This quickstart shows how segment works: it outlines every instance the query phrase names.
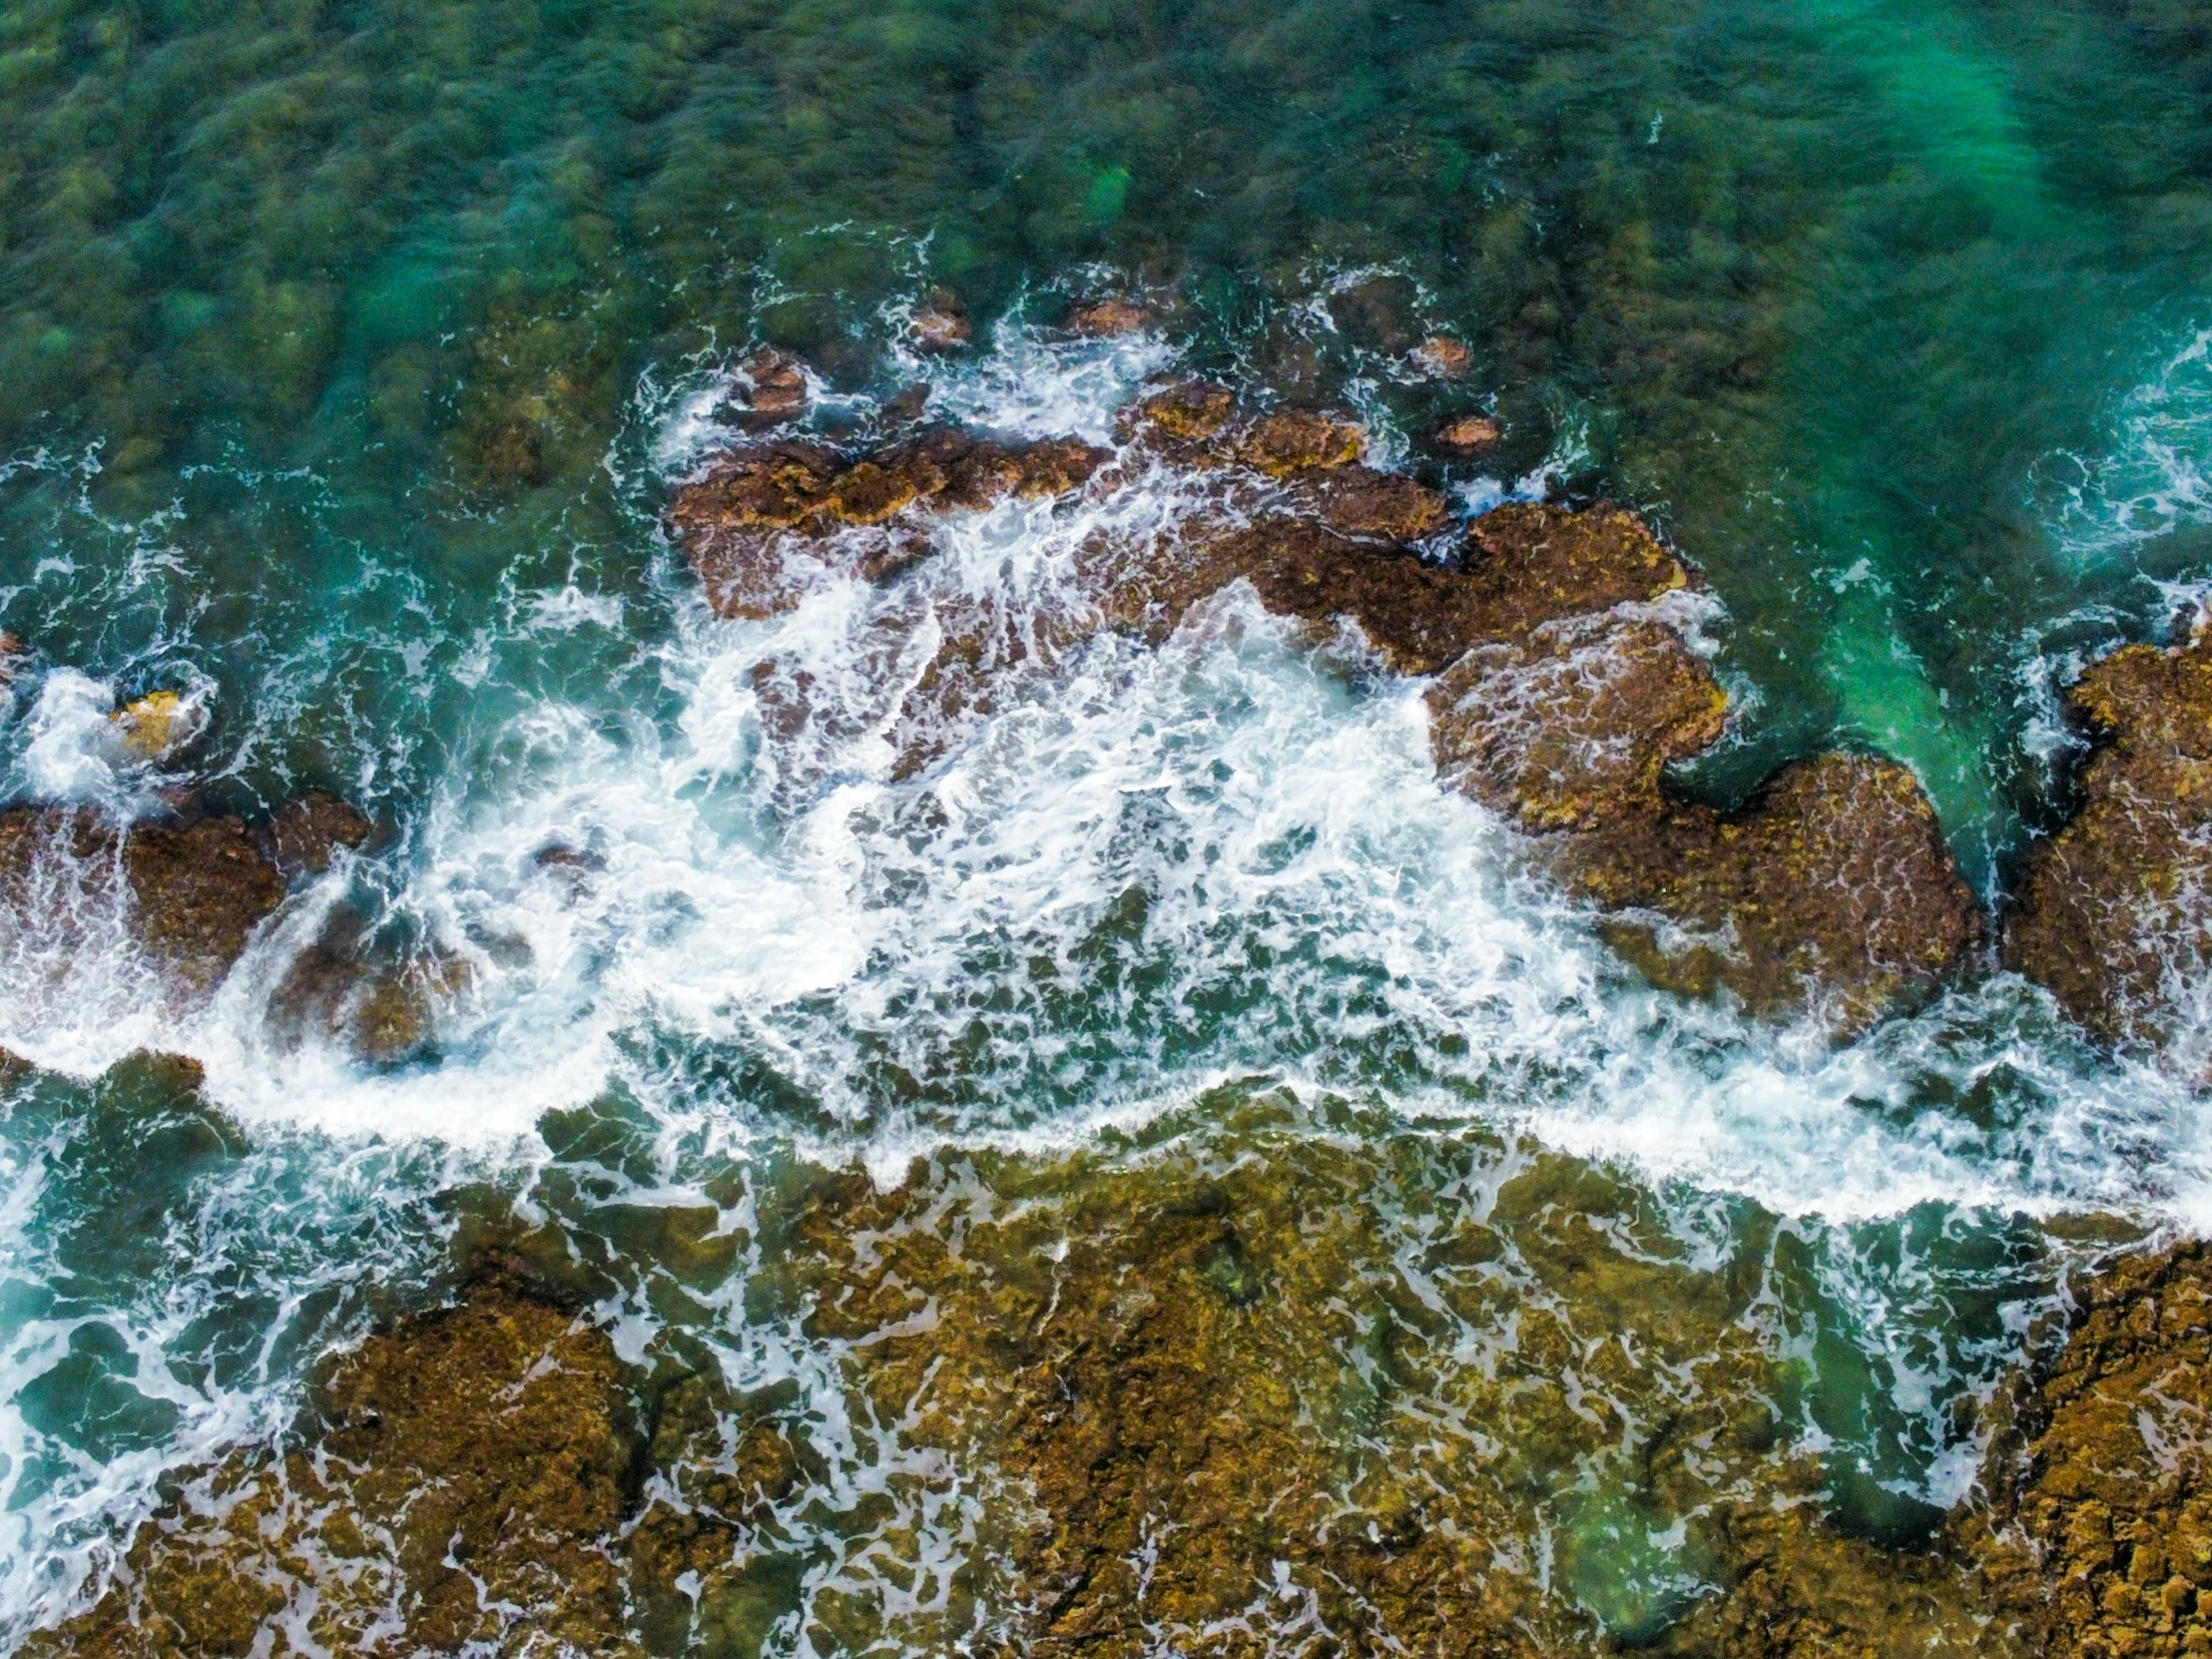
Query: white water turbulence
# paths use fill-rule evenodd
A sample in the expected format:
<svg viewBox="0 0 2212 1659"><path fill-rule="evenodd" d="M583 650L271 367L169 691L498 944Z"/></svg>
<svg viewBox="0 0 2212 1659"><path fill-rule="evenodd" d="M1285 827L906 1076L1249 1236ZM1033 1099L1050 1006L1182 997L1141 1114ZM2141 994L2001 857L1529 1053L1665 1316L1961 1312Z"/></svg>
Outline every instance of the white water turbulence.
<svg viewBox="0 0 2212 1659"><path fill-rule="evenodd" d="M2212 523L2212 329L2198 329L2169 351L2150 373L2121 397L2108 420L2102 451L2089 456L2060 455L2039 468L2038 488L2048 496L2057 547L2083 563L2104 561L2181 530Z"/></svg>
<svg viewBox="0 0 2212 1659"><path fill-rule="evenodd" d="M2092 1207L2212 1226L2212 1132L2170 1076L2095 1055L2031 988L2002 975L1845 1047L1653 991L1609 953L1585 915L1518 867L1514 835L1434 778L1421 684L1378 674L1357 639L1317 647L1239 588L1219 595L1156 651L1110 634L1057 644L1051 618L1081 604L1076 555L1089 536L1172 530L1193 485L1131 461L1084 495L938 519L935 556L887 587L826 574L789 614L756 623L717 620L674 554L661 552L655 608L569 588L520 598L517 629L624 631L666 696L661 706L541 698L494 732L496 790L468 755L389 850L346 856L268 923L207 1010L173 1016L147 990L110 877L74 870L42 920L1 941L0 1044L82 1080L142 1046L190 1054L247 1144L162 1215L152 1267L69 1296L68 1230L41 1213L102 1109L15 1106L7 1141L9 1283L43 1289L7 1317L0 1366L5 1620L37 1619L98 1573L102 1525L147 1512L156 1475L282 1424L304 1355L372 1317L363 1285L414 1283L447 1230L436 1196L464 1181L529 1183L546 1114L614 1097L651 1124L659 1175L630 1180L609 1204L699 1203L698 1159L804 1156L899 1181L914 1157L949 1147L1059 1148L1182 1109L1231 1078L1344 1096L1412 1124L1480 1124L1636 1170L1692 1219L1717 1195L1746 1197L1811 1231L1935 1207L2043 1216ZM282 1029L270 1004L286 971L341 902L400 932L439 967L432 1047L388 1067ZM1068 344L1009 330L975 365L940 374L933 409L1016 436L1109 438L1113 411L1170 356L1155 337ZM752 1322L733 1284L717 1349L734 1382L800 1379L839 1493L898 1489L945 1550L961 1525L954 1489L883 1430L847 1419L832 1362L785 1325ZM639 398L638 427L609 463L648 523L669 484L719 442L727 375L703 369ZM917 732L900 708L944 637L980 615L1028 648L960 717ZM79 1351L113 1374L132 1429L108 1458L68 1450L23 1389ZM120 811L84 757L100 697L53 675L37 705L35 790ZM1933 1417L1941 1363L1898 1340L1901 1405ZM631 1354L657 1329L644 1301L602 1310ZM1929 1473L1929 1495L1954 1498L1971 1466L1961 1453ZM216 1306L250 1338L210 1336Z"/></svg>

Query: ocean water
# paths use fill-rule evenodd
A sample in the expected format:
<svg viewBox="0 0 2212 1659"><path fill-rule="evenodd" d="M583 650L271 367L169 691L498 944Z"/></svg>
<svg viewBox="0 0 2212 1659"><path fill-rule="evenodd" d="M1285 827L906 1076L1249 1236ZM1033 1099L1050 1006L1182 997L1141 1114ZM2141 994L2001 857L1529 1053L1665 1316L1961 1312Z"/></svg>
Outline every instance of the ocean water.
<svg viewBox="0 0 2212 1659"><path fill-rule="evenodd" d="M578 1241L626 1358L705 1344L734 1385L794 1384L809 1404L830 1513L877 1489L916 1505L908 1569L953 1572L964 1524L920 1444L851 1426L838 1351L748 1297L761 1249L671 1298L667 1217L712 1210L719 1236L765 1238L799 1168L858 1166L887 1188L955 1156L1261 1158L1221 1102L1286 1089L1317 1135L1558 1151L1620 1171L1693 1255L1775 1230L1795 1241L1766 1340L1814 1377L1795 1428L1825 1456L1840 1518L1903 1537L1969 1488L1996 1390L2052 1308L2082 1216L2148 1229L2212 1225L2212 1141L2193 1093L2157 1064L2100 1052L2028 984L1984 974L1849 1045L1652 991L1515 858L1508 830L1433 781L1420 693L1224 595L1156 652L1106 639L1015 685L916 782L893 780L891 722L920 603L1048 607L1092 528L1172 524L1192 504L1158 472L1070 509L1015 503L940 524L938 557L896 593L830 582L773 622L719 622L657 525L671 485L721 442L733 363L759 340L804 353L834 423L923 378L937 411L1014 433L1110 439L1114 409L1170 369L1358 408L1392 462L1439 413L1492 411L1508 434L1496 460L1452 477L1469 512L1510 496L1633 503L1707 573L1698 631L1742 713L1679 787L1727 802L1782 760L1834 742L1875 745L1916 767L1967 875L1989 896L2066 807L2062 684L2100 649L2165 633L2212 568L2211 39L2185 8L1893 4L1362 7L401 3L212 7L34 1L0 13L0 620L27 647L0 729L5 798L145 815L185 785L209 808L258 814L310 787L356 801L385 833L286 905L205 1010L168 1012L96 869L0 921L0 1045L34 1064L0 1119L0 1632L50 1622L97 1591L165 1472L285 1428L320 1353L442 1292L482 1218L512 1214ZM448 965L430 1049L392 1067L278 1029L270 991L340 903L391 949ZM109 711L158 687L204 699L213 724L185 767L153 773L107 746ZM1109 342L1054 331L1069 298L1138 285L1162 298L1159 327ZM903 318L941 284L977 319L972 351L924 361L901 345ZM811 1521L806 1596L887 1568ZM1363 1212L1382 1230L1446 1198L1402 1192L1382 1149ZM1421 381L1403 352L1434 329L1473 348L1464 381ZM804 1604L763 1639L778 1653L830 1647ZM780 675L818 717L795 739L762 706ZM209 1112L182 1096L144 1049L200 1061Z"/></svg>

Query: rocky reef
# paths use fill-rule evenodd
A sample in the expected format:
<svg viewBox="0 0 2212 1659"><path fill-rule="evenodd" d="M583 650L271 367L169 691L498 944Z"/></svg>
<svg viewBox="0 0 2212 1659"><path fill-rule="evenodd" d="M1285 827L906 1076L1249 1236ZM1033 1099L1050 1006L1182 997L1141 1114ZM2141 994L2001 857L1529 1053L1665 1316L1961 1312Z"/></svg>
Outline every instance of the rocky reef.
<svg viewBox="0 0 2212 1659"><path fill-rule="evenodd" d="M314 1389L307 1442L279 1455L250 1451L184 1479L162 1513L144 1526L110 1590L80 1619L31 1640L27 1655L125 1659L188 1654L622 1651L626 1608L622 1572L609 1546L623 1512L633 1439L620 1369L605 1335L544 1303L485 1286L457 1307L409 1322L338 1359Z"/></svg>
<svg viewBox="0 0 2212 1659"><path fill-rule="evenodd" d="M1664 785L1665 769L1714 745L1728 720L1727 696L1684 634L1694 576L1632 513L1511 503L1456 527L1444 496L1409 476L1366 465L1367 434L1350 416L1314 409L1245 410L1227 387L1183 379L1157 387L1120 414L1117 453L1065 441L1008 444L945 426L869 435L843 447L787 434L739 444L677 490L668 522L723 617L760 620L789 611L826 582L858 580L881 587L868 669L896 709L858 699L842 737L889 721L893 777L916 778L946 752L955 731L1107 629L1159 643L1213 596L1242 583L1271 611L1307 622L1321 639L1349 625L1385 672L1427 678L1438 776L1528 831L1533 855L1572 891L1616 915L1607 932L1659 984L1699 995L1725 991L1760 1013L1808 1013L1838 1034L1857 1031L1936 986L1978 934L1978 908L1956 874L1925 795L1907 769L1872 756L1824 755L1785 770L1734 814L1679 802ZM1132 528L1105 511L1072 557L1072 582L1017 594L930 580L933 518L1011 500L1082 500L1099 509L1162 467L1187 510ZM772 737L840 736L807 668L769 656L754 675ZM933 634L934 651L917 666L908 651Z"/></svg>
<svg viewBox="0 0 2212 1659"><path fill-rule="evenodd" d="M1757 1219L1718 1260L1689 1250L1636 1188L1584 1163L1478 1135L1325 1134L1287 1094L1221 1099L1151 1147L920 1163L893 1193L855 1175L793 1169L761 1204L747 1251L672 1250L666 1299L744 1274L749 1304L791 1309L813 1352L835 1357L839 1404L796 1402L788 1387L746 1395L660 1346L634 1367L544 1287L576 1272L577 1250L551 1229L511 1240L448 1308L400 1321L327 1367L291 1439L180 1478L92 1606L27 1650L151 1659L224 1652L757 1653L770 1635L817 1650L1258 1654L1410 1651L1472 1656L1653 1650L1730 1656L2018 1652L2030 1625L1987 1600L1950 1542L1902 1555L1843 1533L1821 1517L1822 1470L1789 1426L1807 1380L1762 1334L1757 1314L1788 1251ZM846 1421L899 1452L839 1500L834 1460Z"/></svg>
<svg viewBox="0 0 2212 1659"><path fill-rule="evenodd" d="M2201 1241L2122 1256L2080 1284L2077 1317L2069 1339L2029 1393L2009 1483L1995 1475L2000 1514L1982 1554L1993 1601L2024 1623L2030 1650L2062 1659L2118 1659L2212 1653L2212 1254Z"/></svg>
<svg viewBox="0 0 2212 1659"><path fill-rule="evenodd" d="M2132 645L2093 665L2070 691L2069 704L2096 746L2078 781L2082 807L2057 834L2032 848L2004 929L2004 960L2049 988L2068 1015L2110 1042L2167 1046L2177 1067L2197 1076L2212 1076L2212 1026L2204 1000L2212 975L2212 641L2200 621L2191 639L2172 649Z"/></svg>

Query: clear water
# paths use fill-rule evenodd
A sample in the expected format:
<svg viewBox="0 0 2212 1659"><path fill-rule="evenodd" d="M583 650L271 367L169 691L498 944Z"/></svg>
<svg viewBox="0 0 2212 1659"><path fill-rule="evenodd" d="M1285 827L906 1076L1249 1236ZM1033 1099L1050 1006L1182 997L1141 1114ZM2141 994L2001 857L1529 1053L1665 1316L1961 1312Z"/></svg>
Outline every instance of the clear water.
<svg viewBox="0 0 2212 1659"><path fill-rule="evenodd" d="M1170 363L1360 405L1391 452L1442 409L1493 405L1509 431L1494 485L1634 501L1704 567L1725 613L1708 631L1749 716L1688 785L1726 800L1780 759L1833 740L1872 742L1920 770L1966 869L1988 888L2060 805L2055 687L2106 643L2152 636L2212 562L2212 373L2206 361L2211 41L2181 7L1535 3L1482 9L422 3L111 8L52 0L0 13L0 616L34 651L0 734L7 795L144 811L153 790L86 742L114 698L205 688L217 722L194 767L212 805L251 812L313 785L347 794L396 832L293 906L200 1017L159 1014L126 942L62 955L39 917L8 918L0 1043L45 1067L8 1105L0 1353L0 1612L11 1628L58 1612L149 1498L149 1475L280 1424L314 1351L438 1287L464 1214L510 1202L587 1232L612 1209L728 1202L792 1161L861 1162L886 1181L934 1147L1064 1148L1195 1109L1232 1076L1358 1102L1376 1135L1460 1124L1623 1165L1694 1235L1716 1214L1776 1216L1807 1243L1793 1311L1845 1509L1955 1498L1976 1452L1949 1406L1990 1386L2050 1286L2031 1222L2091 1210L2201 1226L2212 1157L2194 1099L2158 1072L2098 1055L2029 988L2000 976L1841 1050L1644 989L1567 907L1513 874L1500 827L1432 783L1418 700L1225 602L1154 657L1102 643L966 736L933 779L925 818L870 730L795 755L764 738L750 670L773 655L865 714L872 595L832 589L776 624L717 623L654 527L670 481L710 445L726 365L760 337L803 350L855 406L924 375L947 410L1022 430L1102 435L1127 389ZM272 976L340 894L472 964L433 1057L394 1071L273 1041L262 1012ZM947 526L935 581L1029 598L1060 580L1081 524L1013 507ZM1461 333L1478 366L1456 389L1412 382L1381 336L1326 300L1380 270L1411 283L1410 326ZM1187 306L1159 336L1070 347L1041 330L1065 296L1135 279L1172 283ZM937 282L962 292L989 336L958 368L899 355L901 309ZM738 1350L834 1392L833 1365L747 1318L736 1280L700 1320ZM203 1060L216 1124L111 1064L147 1045ZM1152 479L1094 511L1170 517L1174 493ZM659 1329L644 1290L608 1310L641 1353ZM650 1282L650 1229L609 1247Z"/></svg>

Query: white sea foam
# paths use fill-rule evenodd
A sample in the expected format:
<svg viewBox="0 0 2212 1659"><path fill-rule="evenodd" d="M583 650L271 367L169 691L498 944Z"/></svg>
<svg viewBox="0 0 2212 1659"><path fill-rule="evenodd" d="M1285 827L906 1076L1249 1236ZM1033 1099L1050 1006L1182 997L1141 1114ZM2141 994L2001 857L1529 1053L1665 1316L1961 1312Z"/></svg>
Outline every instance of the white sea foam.
<svg viewBox="0 0 2212 1659"><path fill-rule="evenodd" d="M2079 559L2104 559L2185 527L2212 523L2212 328L2195 332L2120 400L2109 418L2103 449L2090 457L2058 456L2039 470L2041 487L2051 499L2057 543Z"/></svg>

